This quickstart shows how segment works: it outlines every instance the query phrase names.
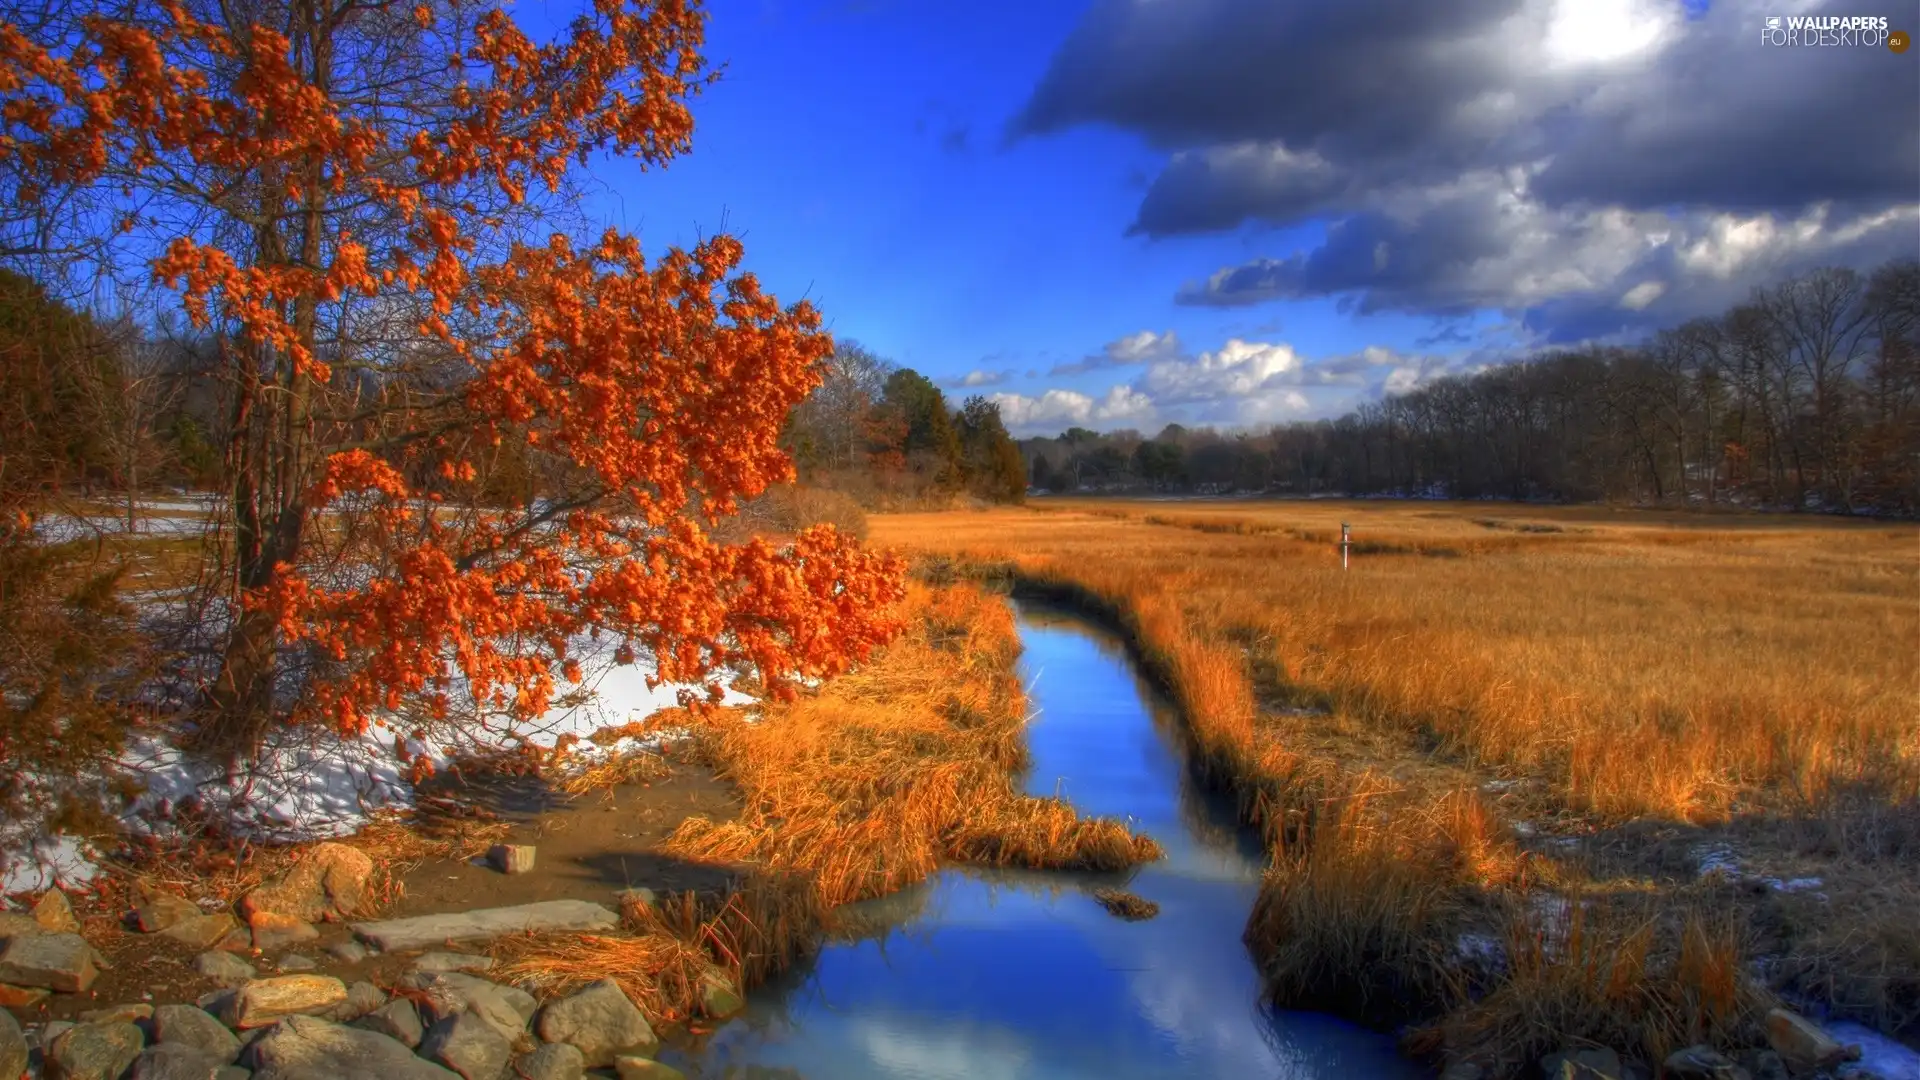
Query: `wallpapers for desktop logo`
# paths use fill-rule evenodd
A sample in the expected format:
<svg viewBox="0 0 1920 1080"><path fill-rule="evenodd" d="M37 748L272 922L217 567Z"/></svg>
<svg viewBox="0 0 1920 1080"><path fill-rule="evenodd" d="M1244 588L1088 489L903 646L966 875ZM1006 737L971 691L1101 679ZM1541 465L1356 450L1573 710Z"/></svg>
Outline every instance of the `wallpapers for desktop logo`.
<svg viewBox="0 0 1920 1080"><path fill-rule="evenodd" d="M1895 53L1904 53L1911 41L1907 32L1892 29L1886 16L1769 16L1764 19L1762 45L1774 47L1884 47Z"/></svg>

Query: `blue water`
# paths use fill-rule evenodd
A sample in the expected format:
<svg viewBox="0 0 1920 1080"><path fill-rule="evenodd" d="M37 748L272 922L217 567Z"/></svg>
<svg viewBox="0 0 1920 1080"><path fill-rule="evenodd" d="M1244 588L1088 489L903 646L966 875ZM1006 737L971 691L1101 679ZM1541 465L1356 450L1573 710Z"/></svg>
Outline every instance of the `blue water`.
<svg viewBox="0 0 1920 1080"><path fill-rule="evenodd" d="M861 907L886 932L862 941L830 944L814 964L752 995L746 1015L717 1032L695 1062L674 1061L700 1077L756 1077L816 1080L1061 1080L1409 1078L1425 1074L1396 1055L1388 1039L1322 1015L1271 1012L1258 1005L1258 980L1240 937L1259 879L1258 851L1222 810L1190 791L1171 722L1113 639L1079 622L1023 608L1021 671L1037 714L1028 731L1034 766L1026 783L1033 794L1064 794L1082 813L1128 817L1165 847L1167 859L1122 877L950 870L921 886ZM1158 918L1132 923L1111 917L1086 894L1101 884L1121 884L1160 905Z"/></svg>

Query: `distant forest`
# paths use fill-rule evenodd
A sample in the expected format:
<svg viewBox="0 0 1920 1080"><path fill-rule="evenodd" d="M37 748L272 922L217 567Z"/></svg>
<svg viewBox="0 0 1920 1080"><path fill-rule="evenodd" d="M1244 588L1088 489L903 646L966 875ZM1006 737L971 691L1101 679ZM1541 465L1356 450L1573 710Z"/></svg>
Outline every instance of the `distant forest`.
<svg viewBox="0 0 1920 1080"><path fill-rule="evenodd" d="M1383 397L1337 419L1297 423L1241 434L1169 425L1150 438L1136 431L1098 433L1081 428L1020 443L1034 491L1313 494L1735 505L1911 516L1920 510L1920 261L1902 258L1865 275L1846 269L1821 269L1762 290L1726 313L1663 331L1639 346L1555 350L1472 374L1443 377L1413 392Z"/></svg>

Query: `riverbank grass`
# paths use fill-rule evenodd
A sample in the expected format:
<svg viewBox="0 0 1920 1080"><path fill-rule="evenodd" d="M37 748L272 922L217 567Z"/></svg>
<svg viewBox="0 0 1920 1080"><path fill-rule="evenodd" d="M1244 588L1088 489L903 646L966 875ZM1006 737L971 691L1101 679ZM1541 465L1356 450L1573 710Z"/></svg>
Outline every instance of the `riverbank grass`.
<svg viewBox="0 0 1920 1080"><path fill-rule="evenodd" d="M937 575L983 576L1070 603L1114 625L1182 710L1200 769L1265 834L1272 857L1247 941L1275 1001L1414 1028L1411 1052L1517 1074L1551 1050L1600 1043L1652 1066L1683 1045L1751 1046L1770 994L1798 995L1894 1034L1920 1034L1920 936L1899 906L1920 884L1908 822L1920 792L1920 717L1914 714L1911 658L1920 642L1913 527L1508 506L1049 500L1038 509L874 517L873 538L915 554ZM1343 520L1366 542L1343 573L1335 544ZM1762 956L1771 981L1749 977Z"/></svg>

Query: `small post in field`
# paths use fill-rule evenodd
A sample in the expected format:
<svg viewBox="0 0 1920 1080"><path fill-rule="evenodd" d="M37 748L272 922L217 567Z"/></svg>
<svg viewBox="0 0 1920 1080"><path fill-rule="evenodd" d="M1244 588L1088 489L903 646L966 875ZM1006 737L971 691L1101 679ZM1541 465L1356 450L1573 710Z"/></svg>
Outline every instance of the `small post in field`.
<svg viewBox="0 0 1920 1080"><path fill-rule="evenodd" d="M1344 521L1341 525L1341 538L1340 545L1342 557L1342 565L1343 571L1348 569L1349 563L1349 549L1351 545L1350 536L1350 525Z"/></svg>

